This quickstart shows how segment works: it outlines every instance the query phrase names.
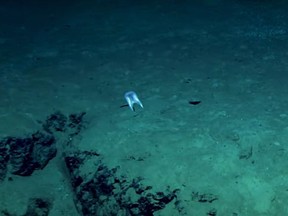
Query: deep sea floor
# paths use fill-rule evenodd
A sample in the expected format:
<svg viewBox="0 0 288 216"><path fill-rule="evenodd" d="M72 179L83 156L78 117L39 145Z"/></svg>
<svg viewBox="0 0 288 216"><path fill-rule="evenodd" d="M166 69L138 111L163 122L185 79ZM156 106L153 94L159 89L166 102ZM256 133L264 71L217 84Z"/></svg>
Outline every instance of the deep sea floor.
<svg viewBox="0 0 288 216"><path fill-rule="evenodd" d="M223 0L211 1L129 1L107 0L58 3L33 3L18 1L0 5L1 32L0 37L0 135L4 141L8 137L26 137L42 129L48 116L58 111L67 116L73 113L85 112L82 131L76 134L63 129L64 135L59 134L60 129L53 134L56 140L57 154L47 165L28 176L23 176L13 173L8 162L6 173L0 184L0 212L4 215L25 215L30 198L49 199L49 215L94 215L82 211L84 204L77 198L77 191L71 181L76 172L67 170L63 157L85 151L90 157L97 156L97 161L84 166L80 170L88 180L98 169L100 161L111 170L110 174L123 192L123 182L114 177L113 168L128 182L139 177L146 194L171 193L171 202L167 202L163 208L152 211L152 215L171 216L183 215L194 216L279 216L288 215L287 201L288 197L288 97L288 60L288 4L284 2ZM136 195L127 189L127 194L113 195L119 208L118 215L143 215L123 202ZM137 107L134 113L126 105L124 93L131 90L136 91L145 108ZM110 192L99 189L105 199L97 198L95 202L110 205ZM110 215L101 210L96 209L98 215ZM139 190L134 181L131 187ZM75 126L68 124L69 130Z"/></svg>

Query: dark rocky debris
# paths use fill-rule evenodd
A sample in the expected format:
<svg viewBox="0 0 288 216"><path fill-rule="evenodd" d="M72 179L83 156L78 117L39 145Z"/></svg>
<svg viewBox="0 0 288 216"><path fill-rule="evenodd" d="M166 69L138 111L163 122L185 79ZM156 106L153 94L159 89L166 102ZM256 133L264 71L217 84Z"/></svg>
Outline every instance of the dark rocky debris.
<svg viewBox="0 0 288 216"><path fill-rule="evenodd" d="M103 164L100 158L96 158L96 170L89 176L80 174L81 167L89 160L91 160L91 155L85 157L85 154L78 152L65 157L65 162L71 177L71 182L76 196L75 203L79 212L83 215L87 216L98 215L108 216L112 215L143 216L153 216L155 212L165 208L165 206L177 198L177 190L172 191L168 189L164 192L151 193L152 186L144 186L142 183L143 178L137 178L130 180L123 176L118 177L118 168L110 168Z"/></svg>
<svg viewBox="0 0 288 216"><path fill-rule="evenodd" d="M15 175L24 176L30 176L36 170L40 170L44 168L48 163L52 159L56 156L57 151L56 144L57 139L54 134L57 131L63 132L67 132L69 137L79 134L81 130L84 126L83 119L85 112L82 112L78 114L72 114L67 117L60 112L56 112L48 117L45 122L42 126L43 129L25 137L7 137L0 140L0 181L5 179L5 178L8 173Z"/></svg>
<svg viewBox="0 0 288 216"><path fill-rule="evenodd" d="M58 111L48 116L44 124L43 125L43 129L49 133L58 132L64 132L71 136L74 136L80 133L81 130L83 129L84 125L83 117L85 116L86 112L83 112L74 114L70 114L68 117L61 113L61 112Z"/></svg>
<svg viewBox="0 0 288 216"><path fill-rule="evenodd" d="M64 114L58 111L48 116L44 124L43 125L43 129L48 132L51 133L55 131L59 131L63 132L65 131L68 119Z"/></svg>
<svg viewBox="0 0 288 216"><path fill-rule="evenodd" d="M5 179L7 172L8 167L7 169L7 167L9 160L8 146L7 146L5 141L0 141L0 181L2 181Z"/></svg>
<svg viewBox="0 0 288 216"><path fill-rule="evenodd" d="M39 131L31 135L23 138L15 137L7 137L0 141L0 159L1 163L0 168L0 179L5 179L8 170L12 174L22 176L28 176L32 174L36 170L43 169L47 165L50 160L56 156L57 148L56 150L55 140L53 136L47 133Z"/></svg>
<svg viewBox="0 0 288 216"><path fill-rule="evenodd" d="M49 212L52 207L52 203L51 201L47 199L37 198L33 198L29 200L28 207L26 213L22 216L48 216L49 214Z"/></svg>
<svg viewBox="0 0 288 216"><path fill-rule="evenodd" d="M86 112L80 112L82 113L73 114L69 115L69 118L68 125L67 125L70 130L70 135L78 135L83 128L84 127L84 123L83 118L86 114Z"/></svg>

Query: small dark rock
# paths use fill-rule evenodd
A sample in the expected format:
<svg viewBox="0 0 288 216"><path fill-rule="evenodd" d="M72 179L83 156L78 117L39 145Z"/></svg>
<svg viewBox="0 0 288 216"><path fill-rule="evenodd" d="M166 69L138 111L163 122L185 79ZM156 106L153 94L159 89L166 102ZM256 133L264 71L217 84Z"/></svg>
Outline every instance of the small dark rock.
<svg viewBox="0 0 288 216"><path fill-rule="evenodd" d="M48 216L49 214L49 212L52 206L52 202L51 201L47 199L38 198L34 198L29 200L28 207L26 213L22 216Z"/></svg>
<svg viewBox="0 0 288 216"><path fill-rule="evenodd" d="M239 159L242 160L244 159L247 160L251 158L253 154L253 147L251 146L244 148L240 151L239 155Z"/></svg>
<svg viewBox="0 0 288 216"><path fill-rule="evenodd" d="M69 115L69 119L68 126L70 129L69 133L71 134L69 135L75 135L79 134L82 129L84 125L83 122L83 118L86 113L87 112L80 112L82 113L74 114Z"/></svg>
<svg viewBox="0 0 288 216"><path fill-rule="evenodd" d="M48 132L51 133L55 131L61 131L61 132L65 131L66 127L66 126L68 119L65 115L58 111L48 116L44 124L43 125L43 129Z"/></svg>
<svg viewBox="0 0 288 216"><path fill-rule="evenodd" d="M206 214L209 216L217 216L217 210L216 209L212 209Z"/></svg>
<svg viewBox="0 0 288 216"><path fill-rule="evenodd" d="M219 199L218 198L216 195L210 194L199 194L199 192L192 192L192 200L195 201L199 202L206 203L206 202L211 203Z"/></svg>

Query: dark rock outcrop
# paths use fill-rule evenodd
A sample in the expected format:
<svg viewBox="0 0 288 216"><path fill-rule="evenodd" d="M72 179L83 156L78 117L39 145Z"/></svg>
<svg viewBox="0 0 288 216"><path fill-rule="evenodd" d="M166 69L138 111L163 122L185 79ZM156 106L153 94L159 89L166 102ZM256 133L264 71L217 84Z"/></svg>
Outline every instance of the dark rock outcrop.
<svg viewBox="0 0 288 216"><path fill-rule="evenodd" d="M0 140L0 181L5 179L6 175L9 173L16 175L23 176L30 176L35 170L39 170L44 168L48 163L52 159L56 156L57 151L56 144L57 139L54 133L59 132L63 132L67 138L74 136L80 133L81 129L84 127L83 118L86 112L82 112L78 114L72 114L67 117L59 111L47 117L42 126L43 129L25 137L7 137ZM68 140L66 144L68 145Z"/></svg>
<svg viewBox="0 0 288 216"><path fill-rule="evenodd" d="M141 216L153 216L155 212L165 208L165 206L175 199L178 190L171 191L168 189L164 192L151 193L152 186L144 186L142 183L143 178L137 178L130 180L123 176L118 177L118 168L110 168L103 164L100 158L95 160L95 157L100 157L96 155L95 156L93 164L97 165L94 171L88 175L81 173L81 168L86 165L85 163L91 160L91 156L84 153L77 152L65 157L65 162L71 177L71 183L75 193L75 204L78 210L81 214L86 216L99 215L107 216L114 215Z"/></svg>
<svg viewBox="0 0 288 216"><path fill-rule="evenodd" d="M0 159L1 163L0 168L0 179L4 179L8 170L11 174L23 176L28 176L32 174L35 170L42 169L46 166L51 159L55 157L57 152L55 142L56 142L53 136L47 133L39 131L29 136L24 138L14 137L7 137L0 141Z"/></svg>

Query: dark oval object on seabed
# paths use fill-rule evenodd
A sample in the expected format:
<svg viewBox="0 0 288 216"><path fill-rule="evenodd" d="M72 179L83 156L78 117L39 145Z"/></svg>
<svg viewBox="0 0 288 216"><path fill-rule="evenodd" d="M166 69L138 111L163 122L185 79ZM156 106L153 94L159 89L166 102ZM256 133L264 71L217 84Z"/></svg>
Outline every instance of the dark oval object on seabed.
<svg viewBox="0 0 288 216"><path fill-rule="evenodd" d="M193 105L197 105L201 103L201 101L189 101L189 104Z"/></svg>

